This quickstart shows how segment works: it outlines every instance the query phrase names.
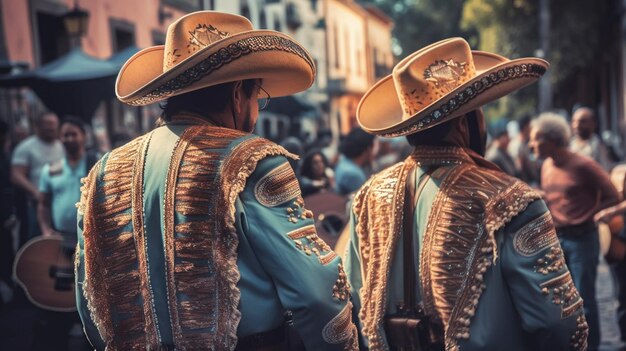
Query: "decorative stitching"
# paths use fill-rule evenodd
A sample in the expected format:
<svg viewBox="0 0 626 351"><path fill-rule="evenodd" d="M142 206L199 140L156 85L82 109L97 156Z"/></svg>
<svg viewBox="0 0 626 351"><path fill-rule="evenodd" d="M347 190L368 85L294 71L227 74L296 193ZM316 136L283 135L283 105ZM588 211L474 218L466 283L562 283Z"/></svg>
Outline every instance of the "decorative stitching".
<svg viewBox="0 0 626 351"><path fill-rule="evenodd" d="M559 243L550 213L546 212L541 216L528 223L514 234L513 245L516 252L521 255L526 257L533 256L545 248L553 245Z"/></svg>
<svg viewBox="0 0 626 351"><path fill-rule="evenodd" d="M322 331L322 336L324 341L330 344L346 344L345 350L356 350L358 349L356 340L357 334L356 326L352 322L352 303L348 302L344 308L331 320L325 325Z"/></svg>
<svg viewBox="0 0 626 351"><path fill-rule="evenodd" d="M557 245L551 247L545 255L537 260L534 268L536 272L546 275L550 273L559 271L563 269L566 265L564 255L562 250L557 240Z"/></svg>
<svg viewBox="0 0 626 351"><path fill-rule="evenodd" d="M340 262L338 265L338 273L339 277L333 287L333 292L332 296L336 299L340 301L344 301L350 299L350 289L351 287L348 281L347 276L343 268L343 266Z"/></svg>
<svg viewBox="0 0 626 351"><path fill-rule="evenodd" d="M289 163L285 162L272 170L262 177L257 183L254 188L255 197L259 203L267 207L272 207L277 206L290 200L296 198L299 200L301 199L301 193L299 185L294 172Z"/></svg>
<svg viewBox="0 0 626 351"><path fill-rule="evenodd" d="M540 283L541 293L546 296L551 295L552 302L556 305L561 306L561 318L564 319L571 316L583 306L583 301L574 285L569 271L566 272L541 284Z"/></svg>
<svg viewBox="0 0 626 351"><path fill-rule="evenodd" d="M313 72L315 72L315 66L312 59L306 51L298 44L286 38L273 35L265 35L245 38L220 49L195 65L143 96L125 103L136 106L149 104L157 100L169 97L178 91L185 88L223 66L232 62L241 57L254 52L267 51L281 51L291 53L297 55L307 63Z"/></svg>
<svg viewBox="0 0 626 351"><path fill-rule="evenodd" d="M523 64L501 69L486 76L449 98L436 109L429 114L421 118L408 126L404 127L397 131L385 133L380 133L381 136L388 137L395 137L414 133L423 129L431 124L436 122L450 115L462 106L469 102L481 93L502 82L512 79L516 79L526 77L539 77L543 75L546 70L544 66L533 64Z"/></svg>
<svg viewBox="0 0 626 351"><path fill-rule="evenodd" d="M574 335L571 336L570 341L570 345L576 350L581 350L579 351L587 350L587 340L589 332L587 323L584 314L582 314L577 317L576 323L577 321L577 327L575 331Z"/></svg>
<svg viewBox="0 0 626 351"><path fill-rule="evenodd" d="M322 265L326 265L332 261L337 255L327 244L323 239L319 238L314 225L308 225L288 233L287 236L294 241L296 248L304 252L308 256L315 254Z"/></svg>

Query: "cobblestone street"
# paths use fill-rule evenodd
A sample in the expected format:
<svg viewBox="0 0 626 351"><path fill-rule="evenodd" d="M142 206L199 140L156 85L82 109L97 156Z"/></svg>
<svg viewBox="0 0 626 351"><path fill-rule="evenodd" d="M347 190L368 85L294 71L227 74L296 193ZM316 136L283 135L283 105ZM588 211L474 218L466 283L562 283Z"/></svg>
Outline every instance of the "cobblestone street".
<svg viewBox="0 0 626 351"><path fill-rule="evenodd" d="M611 275L611 270L603 259L598 268L598 278L596 284L598 304L600 316L601 332L601 341L600 350L605 351L622 351L626 350L626 345L620 341L620 337L616 317L616 312L618 305Z"/></svg>

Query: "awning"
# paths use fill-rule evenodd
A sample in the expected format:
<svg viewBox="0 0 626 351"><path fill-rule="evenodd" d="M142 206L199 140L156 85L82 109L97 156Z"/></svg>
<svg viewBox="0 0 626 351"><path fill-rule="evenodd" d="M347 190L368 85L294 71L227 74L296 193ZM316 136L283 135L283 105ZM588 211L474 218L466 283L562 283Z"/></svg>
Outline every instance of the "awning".
<svg viewBox="0 0 626 351"><path fill-rule="evenodd" d="M291 117L299 116L308 112L313 113L316 111L317 107L313 105L300 96L295 95L291 95L282 97L272 98L268 107L267 110L274 113Z"/></svg>
<svg viewBox="0 0 626 351"><path fill-rule="evenodd" d="M113 55L110 60L102 60L85 54L79 47L65 55L32 71L16 74L12 74L0 76L0 87L30 87L39 97L46 107L61 116L72 115L89 120L92 116L101 101L115 97L114 86L117 75L122 64L118 63L122 56ZM125 50L119 53L129 57L133 54Z"/></svg>

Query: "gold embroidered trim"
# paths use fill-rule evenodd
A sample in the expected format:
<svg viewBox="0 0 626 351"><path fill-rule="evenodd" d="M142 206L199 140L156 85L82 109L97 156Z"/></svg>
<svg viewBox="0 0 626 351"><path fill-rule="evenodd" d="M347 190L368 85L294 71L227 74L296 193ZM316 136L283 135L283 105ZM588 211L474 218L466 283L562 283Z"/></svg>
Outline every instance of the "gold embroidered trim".
<svg viewBox="0 0 626 351"><path fill-rule="evenodd" d="M338 278L335 283L333 287L333 292L332 297L340 301L344 301L350 299L350 289L351 287L348 281L347 276L343 268L343 266L340 262L338 265Z"/></svg>
<svg viewBox="0 0 626 351"><path fill-rule="evenodd" d="M374 350L387 348L383 340L383 329L382 320L386 312L387 286L389 271L402 221L402 214L406 176L405 162L394 165L367 181L357 194L354 203L354 212L358 218L357 225L355 229L358 236L362 262L361 271L364 278L364 283L360 291L361 300L363 304L358 317L362 322L364 335L368 338L370 349Z"/></svg>
<svg viewBox="0 0 626 351"><path fill-rule="evenodd" d="M571 316L583 306L583 301L573 283L570 273L567 271L559 276L540 284L541 291L543 295L551 295L552 301L555 305L561 306L561 318L564 319Z"/></svg>
<svg viewBox="0 0 626 351"><path fill-rule="evenodd" d="M544 275L562 270L566 265L563 252L557 241L556 245L551 247L545 255L537 260L534 268L536 272L538 272Z"/></svg>
<svg viewBox="0 0 626 351"><path fill-rule="evenodd" d="M529 203L539 198L528 186L511 177L505 176L501 173L479 168L473 164L464 163L453 167L449 176L444 179L432 207L424 240L421 260L422 284L424 288L424 300L427 313L439 317L444 326L446 347L452 349L458 348L458 339L468 339L471 321L483 291L486 287L483 282L483 275L495 261L497 257L497 245L495 241L495 232L506 225L512 218L524 210Z"/></svg>
<svg viewBox="0 0 626 351"><path fill-rule="evenodd" d="M155 338L145 335L154 334L150 321L146 321L141 306L136 303L142 299L142 283L136 266L138 258L132 231L131 198L129 194L132 178L136 176L135 167L145 137L140 137L110 153L102 173L100 162L91 171L85 185L85 190L81 196L83 211L85 258L85 271L84 294L93 320L108 349L131 349L133 345L144 344ZM113 323L113 315L120 320ZM104 290L110 294L102 294Z"/></svg>
<svg viewBox="0 0 626 351"><path fill-rule="evenodd" d="M156 315L154 299L150 277L148 263L145 229L143 205L143 200L145 161L146 155L151 138L153 134L151 133L144 138L144 142L139 150L137 154L137 159L133 167L135 171L132 180L132 188L131 192L132 198L131 206L133 219L133 229L137 254L139 272L138 272L141 288L141 292L143 303L143 312L146 323L146 339L149 347L156 347L160 342L160 332Z"/></svg>
<svg viewBox="0 0 626 351"><path fill-rule="evenodd" d="M546 211L543 215L532 221L516 232L514 236L513 243L514 248L517 253L523 256L529 257L534 255L545 248L553 245L559 243L550 213Z"/></svg>
<svg viewBox="0 0 626 351"><path fill-rule="evenodd" d="M293 170L288 162L285 162L274 169L262 177L257 183L254 189L255 196L258 202L267 207L273 207L295 198L301 198L301 194L299 185Z"/></svg>
<svg viewBox="0 0 626 351"><path fill-rule="evenodd" d="M587 340L589 332L588 329L588 325L585 318L584 314L582 314L577 317L576 323L577 321L577 327L575 333L571 336L570 341L570 345L576 350L582 351L587 350Z"/></svg>
<svg viewBox="0 0 626 351"><path fill-rule="evenodd" d="M225 209L222 214L226 213L225 220L220 222L218 232L223 233L220 240L215 244L221 251L228 254L224 261L226 270L222 273L229 286L224 287L229 293L224 299L224 305L229 312L227 323L219 326L225 330L228 340L224 340L224 346L235 347L237 340L237 327L241 317L238 308L240 297L240 292L236 285L239 279L239 272L237 268L237 251L238 239L235 224L235 200L244 189L248 178L255 169L259 161L269 156L280 155L293 158L298 158L294 155L289 153L280 146L261 138L251 138L243 141L235 147L228 157L223 162L220 170L221 176L220 183L221 189L219 201L220 208Z"/></svg>
<svg viewBox="0 0 626 351"><path fill-rule="evenodd" d="M336 316L325 325L322 331L322 336L324 341L330 344L336 345L337 344L346 344L345 350L358 350L356 326L352 322L352 303L348 302L338 315Z"/></svg>
<svg viewBox="0 0 626 351"><path fill-rule="evenodd" d="M177 191L177 178L179 174L181 162L186 149L190 134L197 132L198 128L187 128L178 139L172 153L165 184L164 207L163 211L165 262L168 309L173 336L173 341L176 348L183 349L191 345L186 344L181 325L179 309L179 302L177 297L177 278L181 278L176 274L177 270L176 263L178 243L176 239L175 222L175 207ZM184 289L188 286L187 281L180 281L178 286ZM190 234L190 231L180 231L185 234ZM190 300L196 296L189 296ZM203 177L199 173L198 177Z"/></svg>
<svg viewBox="0 0 626 351"><path fill-rule="evenodd" d="M305 207L304 199L299 195L286 209L287 217L288 221L294 224L298 223L300 220L304 220L313 218L313 212L309 210L308 211Z"/></svg>
<svg viewBox="0 0 626 351"><path fill-rule="evenodd" d="M337 256L333 250L327 245L323 239L319 238L314 225L308 225L292 231L287 234L288 237L294 241L296 248L304 252L308 256L314 254L318 257L319 261L323 265L325 265L332 261Z"/></svg>

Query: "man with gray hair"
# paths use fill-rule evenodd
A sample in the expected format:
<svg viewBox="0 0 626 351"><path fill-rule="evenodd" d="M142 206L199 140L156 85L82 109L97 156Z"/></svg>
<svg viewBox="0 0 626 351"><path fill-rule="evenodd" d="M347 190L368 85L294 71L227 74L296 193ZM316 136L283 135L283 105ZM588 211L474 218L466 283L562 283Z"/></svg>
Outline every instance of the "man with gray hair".
<svg viewBox="0 0 626 351"><path fill-rule="evenodd" d="M541 188L545 192L544 199L551 213L567 265L571 273L575 285L583 299L586 318L589 325L589 350L597 350L600 341L598 311L595 293L595 284L597 272L599 245L598 232L593 220L594 214L601 210L618 202L618 194L604 170L594 161L569 150L570 131L568 123L562 116L552 113L542 113L532 124L530 144L536 156L545 160L541 172Z"/></svg>

